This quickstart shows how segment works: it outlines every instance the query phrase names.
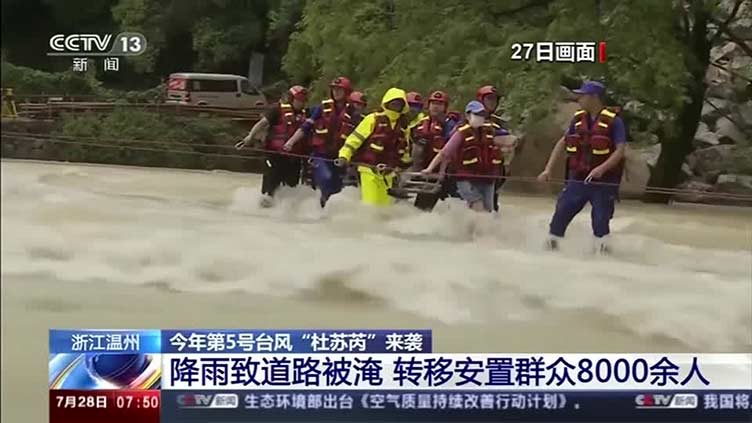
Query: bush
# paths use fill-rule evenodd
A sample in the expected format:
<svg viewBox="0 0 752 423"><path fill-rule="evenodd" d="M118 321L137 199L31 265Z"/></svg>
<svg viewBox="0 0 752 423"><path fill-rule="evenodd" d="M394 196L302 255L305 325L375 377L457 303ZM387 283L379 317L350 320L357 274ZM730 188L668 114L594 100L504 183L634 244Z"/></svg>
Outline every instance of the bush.
<svg viewBox="0 0 752 423"><path fill-rule="evenodd" d="M91 76L87 74L80 74L69 71L54 73L46 72L22 66L17 66L3 60L2 65L2 84L3 88L13 88L16 93L31 94L64 94L87 95L97 94L99 87L99 82Z"/></svg>
<svg viewBox="0 0 752 423"><path fill-rule="evenodd" d="M207 118L193 117L181 117L127 109L115 109L112 113L106 114L85 113L63 115L60 133L65 136L82 137L100 137L104 139L161 141L172 142L193 142L199 144L228 144L242 136L245 131L231 122Z"/></svg>

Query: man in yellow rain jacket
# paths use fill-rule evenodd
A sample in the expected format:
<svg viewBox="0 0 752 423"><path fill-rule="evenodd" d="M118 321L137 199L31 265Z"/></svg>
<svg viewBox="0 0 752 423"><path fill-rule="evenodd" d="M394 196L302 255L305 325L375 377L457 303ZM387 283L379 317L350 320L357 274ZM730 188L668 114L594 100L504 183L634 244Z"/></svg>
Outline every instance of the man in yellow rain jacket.
<svg viewBox="0 0 752 423"><path fill-rule="evenodd" d="M360 185L362 201L366 204L381 206L391 204L392 200L388 193L388 189L392 187L394 176L394 169L407 167L410 161L409 152L406 146L404 122L402 118L409 110L406 94L404 90L397 88L390 88L382 98L381 109L364 117L357 127L348 137L339 152L337 162L338 166L344 166L351 161L357 162L360 179Z"/></svg>

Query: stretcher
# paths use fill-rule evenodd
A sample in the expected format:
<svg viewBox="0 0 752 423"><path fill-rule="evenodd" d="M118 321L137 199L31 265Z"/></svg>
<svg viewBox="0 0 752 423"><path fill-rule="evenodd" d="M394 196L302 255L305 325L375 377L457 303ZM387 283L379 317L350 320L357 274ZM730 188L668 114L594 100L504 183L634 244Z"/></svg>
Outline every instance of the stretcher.
<svg viewBox="0 0 752 423"><path fill-rule="evenodd" d="M393 188L389 189L389 195L398 198L407 198L412 194L436 194L441 190L442 182L441 176L437 174L426 174L418 172L401 172Z"/></svg>

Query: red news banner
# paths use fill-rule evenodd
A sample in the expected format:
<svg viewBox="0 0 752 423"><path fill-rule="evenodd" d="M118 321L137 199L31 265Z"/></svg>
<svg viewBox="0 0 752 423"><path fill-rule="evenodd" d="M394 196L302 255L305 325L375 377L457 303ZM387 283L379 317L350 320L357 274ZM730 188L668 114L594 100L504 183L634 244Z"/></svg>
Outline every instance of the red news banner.
<svg viewBox="0 0 752 423"><path fill-rule="evenodd" d="M160 390L49 390L50 423L160 423Z"/></svg>

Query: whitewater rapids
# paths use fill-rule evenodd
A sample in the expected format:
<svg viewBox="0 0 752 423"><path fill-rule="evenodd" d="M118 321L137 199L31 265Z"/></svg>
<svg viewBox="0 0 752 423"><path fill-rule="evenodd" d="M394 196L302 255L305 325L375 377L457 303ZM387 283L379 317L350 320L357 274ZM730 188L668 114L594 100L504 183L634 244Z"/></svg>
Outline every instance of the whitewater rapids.
<svg viewBox="0 0 752 423"><path fill-rule="evenodd" d="M612 224L614 256L597 258L590 253L591 237L588 208L572 223L562 252L548 253L541 248L555 199L503 195L501 218L473 214L456 200L440 203L433 214L422 213L404 203L383 211L359 205L357 190L349 189L332 199L326 210L320 210L316 193L309 188L282 189L274 209L258 209L259 175L5 160L2 164L2 214L3 362L3 386L4 401L3 418L25 403L43 405L46 365L46 329L56 327L433 327L435 351L517 352L522 351L678 351L723 352L752 350L752 209L700 206L651 206L634 202L620 204Z"/></svg>

